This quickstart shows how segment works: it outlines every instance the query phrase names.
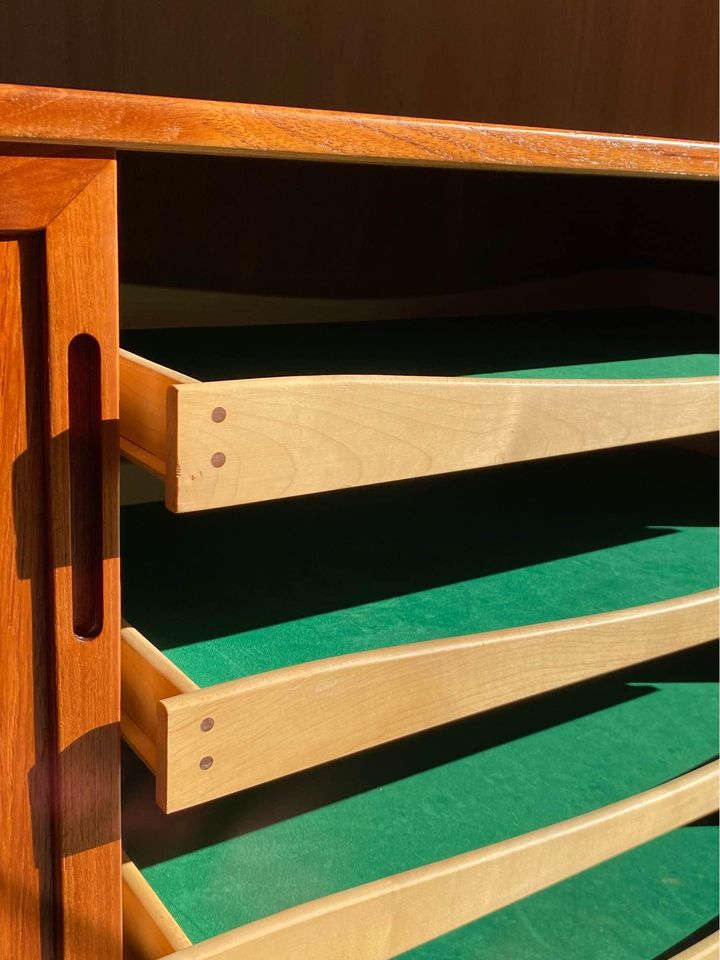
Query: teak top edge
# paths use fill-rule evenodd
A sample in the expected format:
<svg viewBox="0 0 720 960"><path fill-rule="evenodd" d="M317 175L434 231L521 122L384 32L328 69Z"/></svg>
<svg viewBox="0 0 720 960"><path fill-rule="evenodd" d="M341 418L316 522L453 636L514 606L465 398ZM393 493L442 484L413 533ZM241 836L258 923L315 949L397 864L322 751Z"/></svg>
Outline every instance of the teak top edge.
<svg viewBox="0 0 720 960"><path fill-rule="evenodd" d="M718 178L719 144L626 135L350 113L290 107L210 101L7 84L0 84L0 141L151 151L284 158L351 162L490 169L529 169L541 172L565 172L667 177Z"/></svg>

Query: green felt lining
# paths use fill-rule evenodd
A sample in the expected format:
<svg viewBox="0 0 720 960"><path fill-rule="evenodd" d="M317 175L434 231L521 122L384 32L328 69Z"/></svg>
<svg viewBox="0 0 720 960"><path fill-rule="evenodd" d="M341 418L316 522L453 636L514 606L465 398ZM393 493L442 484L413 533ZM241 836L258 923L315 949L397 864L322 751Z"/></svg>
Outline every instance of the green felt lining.
<svg viewBox="0 0 720 960"><path fill-rule="evenodd" d="M715 662L713 649L682 654L472 719L309 774L262 787L164 821L164 837L155 824L126 824L124 834L127 851L194 942L300 903L542 827L647 789L710 759L717 751L717 684L702 681ZM442 940L418 953L423 957L471 960L481 945L492 956L506 956L501 950L527 942L532 957L551 958L579 941L571 920L594 941L592 957L647 957L681 939L712 916L716 887L716 832L708 827L683 830ZM148 774L135 770L126 791ZM344 786L335 794L329 786L333 777Z"/></svg>
<svg viewBox="0 0 720 960"><path fill-rule="evenodd" d="M716 470L714 459L664 444L625 449L184 516L170 515L160 503L125 507L122 518L124 616L202 687L297 663L376 648L609 611L689 594L717 585Z"/></svg>
<svg viewBox="0 0 720 960"><path fill-rule="evenodd" d="M276 326L261 326L123 331L120 342L127 349L203 381L294 375L335 374L366 374L452 376L510 376L564 378L644 378L718 375L716 323L709 317L676 311L636 309L604 311L598 310L491 317L451 318Z"/></svg>

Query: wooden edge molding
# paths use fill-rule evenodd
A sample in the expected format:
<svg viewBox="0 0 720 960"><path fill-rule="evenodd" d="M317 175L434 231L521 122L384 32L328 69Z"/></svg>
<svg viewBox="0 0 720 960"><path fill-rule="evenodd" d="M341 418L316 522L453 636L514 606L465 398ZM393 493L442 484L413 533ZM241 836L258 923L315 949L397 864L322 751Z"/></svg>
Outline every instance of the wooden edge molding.
<svg viewBox="0 0 720 960"><path fill-rule="evenodd" d="M191 945L191 942L135 865L124 856L122 872L123 944L123 960L155 960Z"/></svg>
<svg viewBox="0 0 720 960"><path fill-rule="evenodd" d="M619 380L558 380L451 377L319 376L267 378L220 382L171 384L167 389L167 418L163 421L158 406L147 408L149 432L159 433L163 422L167 424L166 505L175 512L187 512L360 486L710 432L718 429L718 378Z"/></svg>
<svg viewBox="0 0 720 960"><path fill-rule="evenodd" d="M718 177L718 151L716 143L491 124L346 113L301 108L208 101L20 85L0 84L0 140L91 146L117 149L419 165L674 177Z"/></svg>
<svg viewBox="0 0 720 960"><path fill-rule="evenodd" d="M303 904L220 935L171 954L177 960L338 960L389 960L405 952L715 811L718 805L718 765L716 761L666 783L592 812L468 853L382 879Z"/></svg>
<svg viewBox="0 0 720 960"><path fill-rule="evenodd" d="M684 597L607 613L530 626L390 647L297 665L200 689L135 629L123 629L123 734L157 776L157 802L169 813L444 723L712 640L718 636L718 588ZM213 765L202 770L199 760L212 755ZM145 735L141 741L129 721Z"/></svg>
<svg viewBox="0 0 720 960"><path fill-rule="evenodd" d="M684 950L679 953L675 954L673 960L718 960L720 957L720 933L716 932Z"/></svg>

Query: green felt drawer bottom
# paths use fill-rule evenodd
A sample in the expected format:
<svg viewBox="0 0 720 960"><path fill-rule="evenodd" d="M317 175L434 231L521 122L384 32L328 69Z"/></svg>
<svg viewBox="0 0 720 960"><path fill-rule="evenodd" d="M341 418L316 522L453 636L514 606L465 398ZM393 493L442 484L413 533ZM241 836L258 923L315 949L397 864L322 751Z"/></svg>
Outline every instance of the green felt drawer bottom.
<svg viewBox="0 0 720 960"><path fill-rule="evenodd" d="M716 653L707 646L490 713L168 818L149 814L147 773L131 760L126 764L124 843L129 854L194 943L303 902L502 840L585 812L652 787L707 761L717 752L717 688L712 681ZM708 825L684 828L412 952L410 956L443 960L474 960L478 956L538 958L582 957L652 959L712 918L717 898L716 829Z"/></svg>
<svg viewBox="0 0 720 960"><path fill-rule="evenodd" d="M714 459L666 444L632 448L184 516L171 516L160 503L126 507L122 517L124 616L201 687L290 665L365 650L604 612L691 594L717 585L716 466Z"/></svg>
<svg viewBox="0 0 720 960"><path fill-rule="evenodd" d="M124 615L201 686L341 653L611 610L700 591L716 584L715 463L673 446L656 445L175 518L155 504L127 508L122 519ZM652 787L709 760L717 751L717 695L713 653L703 648L500 709L172 816L152 812L152 777L131 757L125 763L124 842L128 852L194 943L296 905L557 822ZM686 827L409 953L425 960L598 958L604 960L653 960L712 919L717 901L717 830L711 825Z"/></svg>

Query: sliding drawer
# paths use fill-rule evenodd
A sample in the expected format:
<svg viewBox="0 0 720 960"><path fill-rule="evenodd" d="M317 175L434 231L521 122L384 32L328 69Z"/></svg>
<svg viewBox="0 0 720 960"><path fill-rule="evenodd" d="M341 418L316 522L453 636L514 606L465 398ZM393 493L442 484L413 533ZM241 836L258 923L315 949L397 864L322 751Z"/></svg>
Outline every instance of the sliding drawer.
<svg viewBox="0 0 720 960"><path fill-rule="evenodd" d="M486 318L126 332L121 359L121 447L124 454L164 479L169 509L184 512L410 478L713 431L718 427L718 384L713 325L709 318L655 311L595 313Z"/></svg>
<svg viewBox="0 0 720 960"><path fill-rule="evenodd" d="M714 458L662 444L329 494L301 501L280 501L178 518L156 503L125 507L122 519L124 610L129 625L123 632L123 734L157 776L157 799L163 810L174 811L452 720L718 637Z"/></svg>
<svg viewBox="0 0 720 960"><path fill-rule="evenodd" d="M539 960L562 957L658 956L703 926L716 914L717 827L703 822L680 830L717 809L717 764L707 762L717 751L717 684L706 679L714 675L714 649L680 654L510 708L497 709L488 719L475 718L167 819L147 799L147 774L138 763L126 765L124 841L144 880L193 945L176 953L183 960L230 958L237 960L377 960L409 954L422 960L502 955L510 943L513 956ZM549 890L544 888L593 867L590 871ZM543 890L514 908L510 904Z"/></svg>

